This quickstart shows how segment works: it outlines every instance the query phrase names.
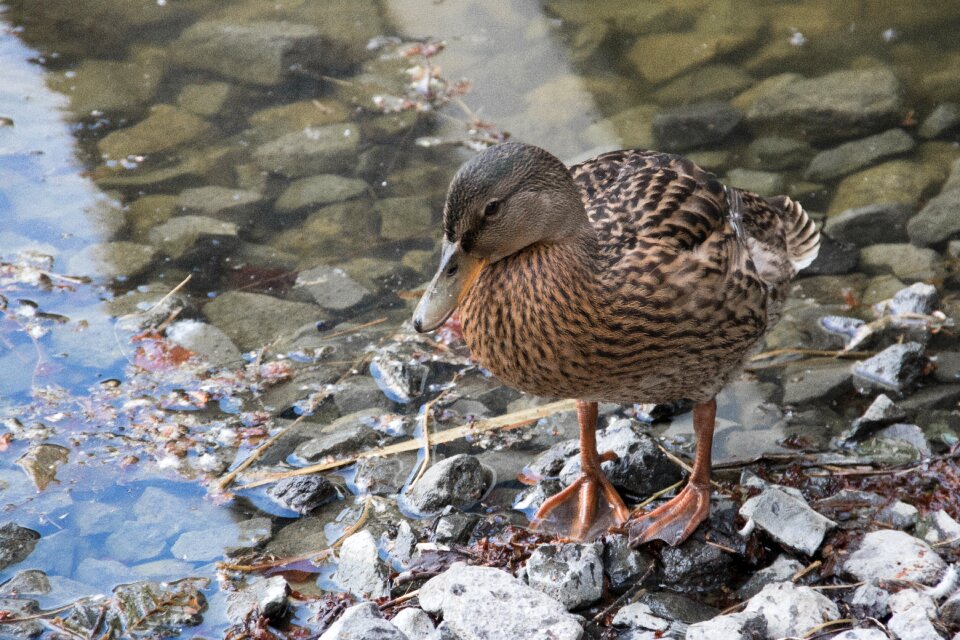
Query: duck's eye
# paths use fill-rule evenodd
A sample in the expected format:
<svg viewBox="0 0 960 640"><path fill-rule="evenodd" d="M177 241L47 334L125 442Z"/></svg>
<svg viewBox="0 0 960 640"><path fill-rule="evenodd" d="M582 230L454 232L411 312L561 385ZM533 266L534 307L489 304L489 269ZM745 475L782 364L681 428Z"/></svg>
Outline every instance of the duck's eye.
<svg viewBox="0 0 960 640"><path fill-rule="evenodd" d="M458 264L454 263L447 267L445 274L448 277L452 277L457 274L458 268Z"/></svg>
<svg viewBox="0 0 960 640"><path fill-rule="evenodd" d="M484 216L490 216L495 215L499 208L500 202L496 200L492 200L486 204L484 211Z"/></svg>

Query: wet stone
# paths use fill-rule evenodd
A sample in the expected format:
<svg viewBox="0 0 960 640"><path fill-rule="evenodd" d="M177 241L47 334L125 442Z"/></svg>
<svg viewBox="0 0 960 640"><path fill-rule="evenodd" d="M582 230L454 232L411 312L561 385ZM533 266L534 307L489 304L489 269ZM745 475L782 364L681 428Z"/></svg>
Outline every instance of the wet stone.
<svg viewBox="0 0 960 640"><path fill-rule="evenodd" d="M719 610L711 606L704 604L686 596L668 591L655 591L651 590L641 594L637 600L648 606L653 615L685 624L691 624L704 621L719 615Z"/></svg>
<svg viewBox="0 0 960 640"><path fill-rule="evenodd" d="M852 137L873 132L896 123L903 113L902 88L894 73L882 67L863 70L845 70L810 79L796 79L784 85L773 87L759 95L747 111L746 118L750 124L759 128L775 128L779 133L813 139L831 140L837 137Z"/></svg>
<svg viewBox="0 0 960 640"><path fill-rule="evenodd" d="M410 640L404 633L390 622L384 619L376 603L366 602L349 607L320 637L319 640L390 640Z"/></svg>
<svg viewBox="0 0 960 640"><path fill-rule="evenodd" d="M400 611L392 618L391 623L404 634L408 640L434 640L435 625L429 615L421 609L414 607L410 607Z"/></svg>
<svg viewBox="0 0 960 640"><path fill-rule="evenodd" d="M724 180L729 185L765 196L771 196L783 193L785 186L785 181L781 174L765 171L739 168L735 168L728 172Z"/></svg>
<svg viewBox="0 0 960 640"><path fill-rule="evenodd" d="M365 457L357 463L355 476L353 481L359 491L364 494L381 495L392 495L398 493L402 488L415 464L415 457L402 455L381 457L377 456Z"/></svg>
<svg viewBox="0 0 960 640"><path fill-rule="evenodd" d="M15 596L32 595L44 595L50 593L52 588L50 580L44 572L37 570L25 570L17 573L8 580L0 584L0 596L15 595Z"/></svg>
<svg viewBox="0 0 960 640"><path fill-rule="evenodd" d="M796 168L806 165L813 153L812 149L806 142L797 139L771 136L764 136L756 139L748 146L746 154L748 168L766 171L779 171Z"/></svg>
<svg viewBox="0 0 960 640"><path fill-rule="evenodd" d="M39 636L44 632L45 628L35 616L40 612L39 604L36 600L26 599L18 597L12 598L0 597L0 610L4 611L11 620L4 624L4 633L13 638L31 638ZM20 622L11 622L17 619L24 619Z"/></svg>
<svg viewBox="0 0 960 640"><path fill-rule="evenodd" d="M323 318L321 310L315 305L282 300L271 296L239 291L230 291L219 296L204 306L203 312L210 322L222 330L242 351L257 349L275 340L277 336L290 333L305 325L314 323Z"/></svg>
<svg viewBox="0 0 960 640"><path fill-rule="evenodd" d="M481 519L479 515L471 513L465 513L448 505L435 521L431 541L443 545L466 544L469 540L472 532Z"/></svg>
<svg viewBox="0 0 960 640"><path fill-rule="evenodd" d="M825 233L838 241L850 243L861 247L874 244L903 242L907 237L906 226L909 219L915 213L912 206L894 203L886 204L881 203L850 209L828 218L824 226Z"/></svg>
<svg viewBox="0 0 960 640"><path fill-rule="evenodd" d="M230 97L234 86L223 82L210 82L199 84L191 84L184 87L177 98L178 106L190 112L200 116L212 116L219 113Z"/></svg>
<svg viewBox="0 0 960 640"><path fill-rule="evenodd" d="M905 204L911 207L917 207L922 200L931 194L943 178L939 168L904 159L897 159L860 171L843 178L836 188L828 209L828 215L834 215L846 210L881 203Z"/></svg>
<svg viewBox="0 0 960 640"><path fill-rule="evenodd" d="M487 480L485 472L476 457L465 454L460 454L441 461L428 469L413 488L405 496L406 501L417 511L423 513L434 513L449 505L466 508L476 503L483 495L487 488Z"/></svg>
<svg viewBox="0 0 960 640"><path fill-rule="evenodd" d="M610 588L616 592L620 592L632 586L653 567L654 559L644 551L630 548L628 536L617 534L613 534L605 538L603 553L604 570L610 582Z"/></svg>
<svg viewBox="0 0 960 640"><path fill-rule="evenodd" d="M932 358L938 369L933 373L938 381L946 383L953 383L960 382L960 352L956 351L941 351Z"/></svg>
<svg viewBox="0 0 960 640"><path fill-rule="evenodd" d="M835 527L836 523L824 517L809 507L805 501L774 487L767 487L761 494L746 501L740 509L740 515L747 519L752 519L757 525L785 547L811 555L819 548L827 531Z"/></svg>
<svg viewBox="0 0 960 640"><path fill-rule="evenodd" d="M108 112L131 112L140 108L151 100L163 76L164 52L156 47L133 47L129 59L121 61L96 59L84 59L73 69L72 78L65 74L49 74L48 81L52 89L68 95L72 111L83 118L95 111Z"/></svg>
<svg viewBox="0 0 960 640"><path fill-rule="evenodd" d="M166 151L180 146L204 134L210 129L210 125L202 119L188 112L169 105L161 105L154 106L147 118L131 127L112 132L99 141L98 148L102 156L115 160L120 160L129 156L146 155Z"/></svg>
<svg viewBox="0 0 960 640"><path fill-rule="evenodd" d="M734 566L734 562L730 555L713 546L707 544L698 537L692 537L678 547L664 547L661 554L660 578L663 584L671 589L682 593L693 592L710 591L728 583L730 574Z"/></svg>
<svg viewBox="0 0 960 640"><path fill-rule="evenodd" d="M239 241L235 224L204 216L185 215L175 217L153 228L148 235L149 241L174 261L187 264L198 261L202 262L214 256L230 253Z"/></svg>
<svg viewBox="0 0 960 640"><path fill-rule="evenodd" d="M356 198L366 193L369 188L366 182L360 179L350 178L332 174L322 174L300 179L290 184L283 192L275 203L275 208L278 212L285 213L296 211L311 206L322 206Z"/></svg>
<svg viewBox="0 0 960 640"><path fill-rule="evenodd" d="M612 622L612 626L656 632L667 632L673 626L670 620L656 616L647 604L640 602L635 602L625 606L618 611Z"/></svg>
<svg viewBox="0 0 960 640"><path fill-rule="evenodd" d="M561 602L569 610L579 609L600 599L603 591L603 564L601 558L601 544L588 544L569 543L539 545L528 560L525 568L527 581L530 586Z"/></svg>
<svg viewBox="0 0 960 640"><path fill-rule="evenodd" d="M420 590L419 598L422 608L429 613L440 614L447 625L456 630L456 637L474 639L488 637L527 638L534 640L578 640L582 637L583 629L579 619L568 612L562 604L499 569L455 563L445 572L429 580Z"/></svg>
<svg viewBox="0 0 960 640"><path fill-rule="evenodd" d="M950 175L941 192L935 197L930 199L924 206L908 223L907 229L911 242L923 246L929 246L939 244L956 237L960 232L960 217L956 214L960 206L960 159L952 165Z"/></svg>
<svg viewBox="0 0 960 640"><path fill-rule="evenodd" d="M359 140L359 136L356 130L345 124L334 124L324 126L310 127L284 135L255 149L252 156L257 165L260 169L284 175L290 178L296 178L334 171L342 171L354 161Z"/></svg>
<svg viewBox="0 0 960 640"><path fill-rule="evenodd" d="M781 582L765 586L759 593L747 602L745 613L755 612L761 614L766 620L768 637L777 638L792 636L804 636L808 630L840 617L839 611L836 605L823 595L809 587L795 585L791 582Z"/></svg>
<svg viewBox="0 0 960 640"><path fill-rule="evenodd" d="M70 258L67 263L67 267L70 273L78 275L97 275L108 278L121 278L134 277L140 274L150 266L158 255L157 249L152 246L123 241L116 241L89 245Z"/></svg>
<svg viewBox="0 0 960 640"><path fill-rule="evenodd" d="M386 397L395 402L403 404L407 404L421 397L426 389L430 374L429 366L410 357L384 350L372 359L370 365L370 373L377 385Z"/></svg>
<svg viewBox="0 0 960 640"><path fill-rule="evenodd" d="M295 284L295 288L306 292L320 306L331 311L342 311L358 305L369 296L371 292L351 278L346 272L339 268L326 265L322 265L299 273Z"/></svg>
<svg viewBox="0 0 960 640"><path fill-rule="evenodd" d="M759 640L768 638L766 618L758 612L740 612L732 614L718 616L706 621L690 625L687 630L686 640Z"/></svg>
<svg viewBox="0 0 960 640"><path fill-rule="evenodd" d="M433 211L429 201L424 198L416 196L381 199L376 203L375 208L380 214L381 220L381 237L388 240L399 240L422 237L432 226Z"/></svg>
<svg viewBox="0 0 960 640"><path fill-rule="evenodd" d="M896 404L886 395L881 393L874 400L863 415L853 421L848 439L854 439L863 437L880 428L906 418L906 412Z"/></svg>
<svg viewBox="0 0 960 640"><path fill-rule="evenodd" d="M301 515L306 514L323 505L336 500L339 496L339 492L334 484L322 475L312 474L313 475L297 476L283 479L271 486L267 493L275 502L288 509L295 511Z"/></svg>
<svg viewBox="0 0 960 640"><path fill-rule="evenodd" d="M668 151L683 151L721 141L734 130L742 119L743 113L723 102L705 102L696 104L672 108L658 113L654 118L652 124L653 133L660 147Z"/></svg>
<svg viewBox="0 0 960 640"><path fill-rule="evenodd" d="M910 389L921 376L925 362L924 347L914 342L891 345L876 355L853 365L853 383L863 392L875 389L901 394Z"/></svg>
<svg viewBox="0 0 960 640"><path fill-rule="evenodd" d="M168 339L181 346L197 354L214 367L236 367L241 365L244 361L241 353L226 334L213 325L195 320L182 320L174 323L168 327L165 334Z"/></svg>
<svg viewBox="0 0 960 640"><path fill-rule="evenodd" d="M804 567L799 561L784 555L779 555L772 564L752 574L748 580L736 592L738 599L747 600L761 591L766 585L778 582L788 581Z"/></svg>
<svg viewBox="0 0 960 640"><path fill-rule="evenodd" d="M749 88L755 81L737 66L726 64L717 64L700 67L672 81L656 91L654 97L659 104L685 104L704 101L726 100Z"/></svg>
<svg viewBox="0 0 960 640"><path fill-rule="evenodd" d="M291 592L291 588L284 577L279 575L266 578L256 577L238 591L228 592L227 616L236 623L241 623L254 611L272 621L279 621L287 615L289 603L288 598Z"/></svg>
<svg viewBox="0 0 960 640"><path fill-rule="evenodd" d="M868 532L864 537L858 549L849 555L843 564L843 571L859 580L902 581L913 581L928 585L936 583L946 566L943 560L926 542L901 531L887 530Z"/></svg>
<svg viewBox="0 0 960 640"><path fill-rule="evenodd" d="M312 463L328 457L336 457L358 453L378 443L381 435L369 424L381 412L377 410L367 409L345 415L322 428L319 434L312 437L296 447L295 455L306 462Z"/></svg>
<svg viewBox="0 0 960 640"><path fill-rule="evenodd" d="M750 40L751 36L742 32L735 33L708 33L697 31L692 32L660 33L638 38L627 54L628 59L647 82L659 83L678 76L687 71L701 66L718 56L738 48Z"/></svg>
<svg viewBox="0 0 960 640"><path fill-rule="evenodd" d="M0 570L24 560L32 553L41 535L37 532L20 526L13 522L6 522L0 526Z"/></svg>
<svg viewBox="0 0 960 640"><path fill-rule="evenodd" d="M799 363L788 365L784 371L784 388L783 403L789 405L800 405L821 400L834 398L851 388L851 376L850 365L845 363L838 363L821 366L812 366L808 364Z"/></svg>
<svg viewBox="0 0 960 640"><path fill-rule="evenodd" d="M257 191L232 188L212 185L185 189L177 196L176 205L186 212L215 217L229 217L236 220L241 220L255 211L263 201L263 196Z"/></svg>
<svg viewBox="0 0 960 640"><path fill-rule="evenodd" d="M333 581L344 590L359 597L375 599L389 596L390 591L387 578L389 570L385 563L380 559L376 543L370 531L363 530L346 538L340 547L337 570L332 577Z"/></svg>
<svg viewBox="0 0 960 640"><path fill-rule="evenodd" d="M887 305L887 311L891 314L930 314L936 309L939 303L939 296L935 286L924 283L916 283L897 292Z"/></svg>
<svg viewBox="0 0 960 640"><path fill-rule="evenodd" d="M960 105L953 103L942 103L935 108L924 120L918 129L918 133L922 138L931 139L941 137L954 132L960 128Z"/></svg>
<svg viewBox="0 0 960 640"><path fill-rule="evenodd" d="M904 443L914 448L921 457L929 456L931 452L929 445L922 429L915 424L896 423L882 429L877 433L877 437Z"/></svg>
<svg viewBox="0 0 960 640"><path fill-rule="evenodd" d="M846 143L818 154L813 158L804 174L805 179L813 181L825 181L838 178L873 164L879 160L909 152L916 146L912 137L902 129L896 128L869 137Z"/></svg>
<svg viewBox="0 0 960 640"><path fill-rule="evenodd" d="M938 253L931 249L917 247L911 244L903 243L877 244L861 248L859 262L861 270L869 274L876 274L884 272L891 272L905 282L920 281L937 279L942 273L942 264Z"/></svg>
<svg viewBox="0 0 960 640"><path fill-rule="evenodd" d="M859 260L859 252L856 245L852 243L837 241L826 235L821 235L821 242L818 254L812 264L803 270L804 276L829 275L839 275L848 274L856 268Z"/></svg>
<svg viewBox="0 0 960 640"><path fill-rule="evenodd" d="M344 415L372 408L379 408L385 410L392 410L395 406L394 402L387 397L372 378L364 376L357 376L348 379L339 384L334 395L334 402L339 412Z"/></svg>

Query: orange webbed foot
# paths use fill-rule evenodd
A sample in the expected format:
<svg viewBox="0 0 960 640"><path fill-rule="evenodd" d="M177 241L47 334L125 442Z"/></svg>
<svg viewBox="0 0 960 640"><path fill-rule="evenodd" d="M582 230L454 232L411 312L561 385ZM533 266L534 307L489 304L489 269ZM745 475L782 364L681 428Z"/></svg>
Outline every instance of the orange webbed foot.
<svg viewBox="0 0 960 640"><path fill-rule="evenodd" d="M636 547L656 539L661 540L675 547L686 540L709 515L710 503L710 484L704 485L689 483L677 496L652 511L630 519L625 528L628 532L631 546Z"/></svg>

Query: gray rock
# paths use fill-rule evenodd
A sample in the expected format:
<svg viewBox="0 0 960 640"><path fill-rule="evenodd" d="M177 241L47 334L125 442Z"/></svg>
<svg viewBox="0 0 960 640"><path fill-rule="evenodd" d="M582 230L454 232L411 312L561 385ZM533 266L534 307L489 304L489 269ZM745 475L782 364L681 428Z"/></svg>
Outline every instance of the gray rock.
<svg viewBox="0 0 960 640"><path fill-rule="evenodd" d="M859 263L861 270L869 274L877 274L891 272L903 281L909 282L935 279L942 274L942 263L936 251L904 243L894 243L892 244L876 244L861 248ZM914 237L911 227L918 220L919 214L908 223L908 231L913 242L922 243ZM923 225L937 225L938 221L925 221ZM956 192L960 197L960 189Z"/></svg>
<svg viewBox="0 0 960 640"><path fill-rule="evenodd" d="M922 138L929 139L934 139L955 132L960 126L960 105L953 103L942 103L935 108L924 120L918 129L918 133Z"/></svg>
<svg viewBox="0 0 960 640"><path fill-rule="evenodd" d="M881 243L894 243L903 242L907 237L906 224L915 211L910 205L893 203L880 203L846 210L837 215L828 217L823 230L831 237L839 241L850 243L860 247Z"/></svg>
<svg viewBox="0 0 960 640"><path fill-rule="evenodd" d="M234 92L233 86L223 82L208 82L204 83L191 84L184 87L180 92L177 98L177 105L197 115L209 117L218 114Z"/></svg>
<svg viewBox="0 0 960 640"><path fill-rule="evenodd" d="M899 640L931 640L942 639L943 636L930 619L936 616L936 607L931 598L912 590L908 589L895 594L890 597L890 608L894 613L886 623L886 627Z"/></svg>
<svg viewBox="0 0 960 640"><path fill-rule="evenodd" d="M359 304L370 296L371 292L351 278L346 272L339 268L327 265L322 265L299 273L294 287L308 293L317 304L325 309L337 311L346 310Z"/></svg>
<svg viewBox="0 0 960 640"><path fill-rule="evenodd" d="M841 177L871 165L879 160L909 152L916 146L912 137L902 129L896 128L882 133L846 143L818 154L813 158L804 174L805 179L815 181L825 181Z"/></svg>
<svg viewBox="0 0 960 640"><path fill-rule="evenodd" d="M204 306L203 313L211 323L220 329L241 349L245 351L259 348L274 341L277 337L294 331L305 325L313 323L325 317L317 305L282 300L271 296L239 291L229 291L219 296Z"/></svg>
<svg viewBox="0 0 960 640"><path fill-rule="evenodd" d="M767 623L765 617L758 612L740 612L732 614L718 616L709 620L690 625L687 630L686 640L759 640L768 638L767 631Z"/></svg>
<svg viewBox="0 0 960 640"><path fill-rule="evenodd" d="M747 122L756 127L774 129L782 135L794 135L807 139L824 140L868 134L897 123L903 113L902 88L894 73L885 68L877 68L839 71L811 79L796 79L782 86L776 86L756 97L746 113Z"/></svg>
<svg viewBox="0 0 960 640"><path fill-rule="evenodd" d="M16 597L11 598L0 598L0 610L7 611L11 619L24 619L20 622L11 622L4 624L4 633L13 638L31 638L38 637L44 632L45 628L35 616L40 613L39 603L35 600Z"/></svg>
<svg viewBox="0 0 960 640"><path fill-rule="evenodd" d="M599 600L603 592L603 563L601 559L601 545L597 543L589 544L568 543L566 544L548 544L537 547L526 563L526 576L528 584L532 587L559 601L569 610L579 609Z"/></svg>
<svg viewBox="0 0 960 640"><path fill-rule="evenodd" d="M767 487L760 495L752 497L744 503L739 512L742 517L753 520L757 525L784 546L811 555L819 548L827 531L835 527L836 523L824 517L809 507L805 501L774 487Z"/></svg>
<svg viewBox="0 0 960 640"><path fill-rule="evenodd" d="M385 349L372 358L369 368L371 376L384 395L393 401L403 404L407 404L421 397L427 388L427 384L430 372L430 367L411 356L395 353ZM490 413L480 402L463 400L457 402L470 402L484 410L479 415ZM464 415L456 408L450 409Z"/></svg>
<svg viewBox="0 0 960 640"><path fill-rule="evenodd" d="M931 454L930 448L922 429L918 426L913 424L895 423L882 429L877 433L877 437L902 442L912 447L917 450L921 457L925 457Z"/></svg>
<svg viewBox="0 0 960 640"><path fill-rule="evenodd" d="M878 429L905 418L907 413L887 396L881 393L874 400L864 413L864 414L852 422L848 439L854 439L864 437Z"/></svg>
<svg viewBox="0 0 960 640"><path fill-rule="evenodd" d="M443 511L436 521L433 534L432 541L443 545L466 544L469 540L471 533L482 518L477 514L465 513L452 507L448 506Z"/></svg>
<svg viewBox="0 0 960 640"><path fill-rule="evenodd" d="M370 531L365 529L344 539L339 551L337 569L332 576L332 580L344 590L361 598L376 599L389 596L390 590L388 581L389 567L380 559L377 545Z"/></svg>
<svg viewBox="0 0 960 640"><path fill-rule="evenodd" d="M869 616L881 619L886 617L889 611L888 603L890 594L874 581L868 581L859 586L847 596L846 601L858 615Z"/></svg>
<svg viewBox="0 0 960 640"><path fill-rule="evenodd" d="M618 611L612 622L613 626L657 632L667 632L673 626L670 620L657 616L646 603L635 602L625 606Z"/></svg>
<svg viewBox="0 0 960 640"><path fill-rule="evenodd" d="M918 521L918 512L917 508L907 503L898 500L883 508L876 516L877 521L896 529L908 529L915 526Z"/></svg>
<svg viewBox="0 0 960 640"><path fill-rule="evenodd" d="M833 363L821 366L813 366L804 363L788 365L785 369L784 378L784 390L783 403L789 405L798 405L833 398L851 388L851 376L850 365L843 363Z"/></svg>
<svg viewBox="0 0 960 640"><path fill-rule="evenodd" d="M380 438L379 434L369 423L382 413L375 409L367 409L348 414L341 417L331 423L320 428L319 433L311 437L297 446L295 455L306 462L313 463L328 457L336 457L357 453L377 444Z"/></svg>
<svg viewBox="0 0 960 640"><path fill-rule="evenodd" d="M656 591L652 590L640 594L638 601L647 605L653 614L661 618L675 621L685 624L691 624L711 619L719 615L720 611L714 607L704 604L686 596L668 591Z"/></svg>
<svg viewBox="0 0 960 640"><path fill-rule="evenodd" d="M52 589L50 580L43 571L35 570L25 570L17 573L8 580L0 584L0 596L44 595L50 593Z"/></svg>
<svg viewBox="0 0 960 640"><path fill-rule="evenodd" d="M568 613L562 604L499 569L455 563L445 572L429 580L420 590L419 598L422 608L429 613L439 613L450 630L461 640L485 640L491 638L522 638L532 640L580 640L584 631L578 618Z"/></svg>
<svg viewBox="0 0 960 640"><path fill-rule="evenodd" d="M921 376L925 361L923 345L913 342L891 345L876 355L855 364L852 369L854 384L862 391L877 389L901 394L910 389Z"/></svg>
<svg viewBox="0 0 960 640"><path fill-rule="evenodd" d="M0 570L24 560L32 553L41 535L36 531L20 526L13 522L7 522L0 526Z"/></svg>
<svg viewBox="0 0 960 640"><path fill-rule="evenodd" d="M366 376L355 376L338 384L334 397L334 402L340 414L347 414L374 408L389 410L394 409L395 405L382 391L374 379Z"/></svg>
<svg viewBox="0 0 960 640"><path fill-rule="evenodd" d="M924 283L917 283L898 291L885 307L890 314L931 314L939 304L939 296L935 286Z"/></svg>
<svg viewBox="0 0 960 640"><path fill-rule="evenodd" d="M237 591L228 592L227 616L235 623L242 623L247 619L251 612L255 611L272 621L278 621L286 616L288 609L288 597L292 591L284 576L277 575L268 578L256 577Z"/></svg>
<svg viewBox="0 0 960 640"><path fill-rule="evenodd" d="M806 165L813 153L812 148L804 141L791 138L772 136L762 136L751 142L746 151L746 161L748 168L766 171L780 171L797 168Z"/></svg>
<svg viewBox="0 0 960 640"><path fill-rule="evenodd" d="M419 196L387 198L378 201L375 206L380 215L381 221L380 236L388 240L401 240L422 237L424 233L432 227L433 221L433 208L429 199Z"/></svg>
<svg viewBox="0 0 960 640"><path fill-rule="evenodd" d="M779 638L790 636L804 636L808 630L840 617L839 611L836 605L826 597L809 587L795 585L791 582L781 582L765 586L759 593L747 602L745 613L755 612L761 614L766 620L768 637Z"/></svg>
<svg viewBox="0 0 960 640"><path fill-rule="evenodd" d="M171 547L171 554L177 559L191 562L210 561L221 558L225 555L237 555L258 547L270 539L272 528L270 519L265 517L256 517L237 523L235 527L217 527L191 530L182 533ZM122 541L122 544L131 547L124 552L139 559L153 557L162 552L165 546L163 537L156 539L151 529L147 528L144 535L136 535L124 529L128 537L136 537L133 543ZM140 542L139 550L135 545Z"/></svg>
<svg viewBox="0 0 960 640"><path fill-rule="evenodd" d="M210 185L182 190L176 199L176 205L188 213L214 217L218 216L236 219L242 219L256 212L257 208L264 200L262 195L256 191Z"/></svg>
<svg viewBox="0 0 960 640"><path fill-rule="evenodd" d="M960 591L957 591L945 600L940 606L939 613L943 621L948 625L953 627L960 626Z"/></svg>
<svg viewBox="0 0 960 640"><path fill-rule="evenodd" d="M204 216L185 215L172 218L152 229L148 235L149 241L173 260L182 264L207 261L211 256L223 255L232 251L239 242L236 224Z"/></svg>
<svg viewBox="0 0 960 640"><path fill-rule="evenodd" d="M728 100L751 86L755 81L737 66L726 64L716 64L699 67L659 88L653 96L658 104L685 104L705 101Z"/></svg>
<svg viewBox="0 0 960 640"><path fill-rule="evenodd" d="M613 534L605 538L603 554L604 569L610 581L610 588L616 592L622 591L633 585L653 567L654 559L642 550L630 548L628 536L617 534Z"/></svg>
<svg viewBox="0 0 960 640"><path fill-rule="evenodd" d="M879 629L873 628L863 628L861 629L851 629L843 632L832 637L831 640L888 640L889 636Z"/></svg>
<svg viewBox="0 0 960 640"><path fill-rule="evenodd" d="M954 547L955 548L960 547L960 524L942 509L927 515L922 524L923 532L922 531L923 539L932 544Z"/></svg>
<svg viewBox="0 0 960 640"><path fill-rule="evenodd" d="M318 73L327 73L332 69L342 69L351 63L342 59L343 47L332 46L313 25L266 21L240 23L229 21L202 21L189 26L172 45L173 59L183 67L208 71L246 83L265 85L276 85L291 74L292 69Z"/></svg>
<svg viewBox="0 0 960 640"><path fill-rule="evenodd" d="M380 457L376 456L366 457L360 460L356 466L356 473L353 481L360 493L376 495L392 495L398 493L406 482L416 462L415 454L405 455L399 455Z"/></svg>
<svg viewBox="0 0 960 640"><path fill-rule="evenodd" d="M859 548L847 557L843 564L843 571L859 580L902 581L913 581L925 584L935 584L946 565L937 553L925 542L901 531L887 530L878 530L866 534Z"/></svg>
<svg viewBox="0 0 960 640"><path fill-rule="evenodd" d="M937 368L934 373L935 377L939 382L948 383L953 383L960 382L960 351L941 351L931 358Z"/></svg>
<svg viewBox="0 0 960 640"><path fill-rule="evenodd" d="M358 131L345 124L333 124L324 126L312 127L290 133L256 148L252 155L254 161L261 170L282 174L290 178L295 178L342 170L354 163L359 139Z"/></svg>
<svg viewBox="0 0 960 640"><path fill-rule="evenodd" d="M907 224L907 229L911 242L918 245L927 246L939 244L956 237L960 232L960 216L956 215L960 207L960 160L952 165L951 173L947 183L939 195L929 200L926 204Z"/></svg>
<svg viewBox="0 0 960 640"><path fill-rule="evenodd" d="M71 110L81 117L87 117L94 111L131 113L143 108L153 97L164 75L165 54L162 49L149 46L132 46L129 56L122 60L84 59L71 68L72 74L50 73L47 79L53 89L69 97ZM114 24L111 30L117 30Z"/></svg>
<svg viewBox="0 0 960 640"><path fill-rule="evenodd" d="M705 542L697 537L692 537L678 547L664 547L661 552L661 565L658 577L662 584L674 591L683 593L709 591L728 584L730 575L735 565L731 555Z"/></svg>
<svg viewBox="0 0 960 640"><path fill-rule="evenodd" d="M147 155L171 150L205 134L210 128L209 123L193 114L169 105L160 104L153 107L147 117L133 126L112 132L98 142L98 148L102 156L114 160L122 160L130 156Z"/></svg>
<svg viewBox="0 0 960 640"><path fill-rule="evenodd" d="M407 640L434 640L435 627L433 622L429 615L421 609L414 607L410 607L402 610L393 617L391 621L394 626L407 636Z"/></svg>
<svg viewBox="0 0 960 640"><path fill-rule="evenodd" d="M71 274L80 275L99 276L112 279L124 277L129 278L138 276L153 263L158 254L157 249L151 246L124 241L116 241L89 245L71 257L67 263L67 267Z"/></svg>
<svg viewBox="0 0 960 640"><path fill-rule="evenodd" d="M728 184L735 187L762 195L769 196L780 194L785 190L785 180L781 174L767 171L739 168L735 168L728 172L724 180Z"/></svg>
<svg viewBox="0 0 960 640"><path fill-rule="evenodd" d="M695 104L677 107L660 112L653 118L652 129L659 146L668 151L683 151L721 141L733 131L743 118L743 113L724 102L704 102Z"/></svg>
<svg viewBox="0 0 960 640"><path fill-rule="evenodd" d="M290 184L279 197L275 204L275 209L282 213L295 211L310 206L322 206L356 198L367 192L369 188L366 182L360 179L346 177L330 174L321 174L300 179Z"/></svg>
<svg viewBox="0 0 960 640"><path fill-rule="evenodd" d="M384 619L377 605L371 602L365 602L350 607L321 635L319 640L410 640L406 635L390 622Z"/></svg>
<svg viewBox="0 0 960 640"><path fill-rule="evenodd" d="M268 489L267 494L276 502L286 508L304 515L323 505L336 500L339 496L339 492L334 484L322 475L313 474L289 477L281 480Z"/></svg>
<svg viewBox="0 0 960 640"><path fill-rule="evenodd" d="M803 568L802 564L796 560L785 555L779 555L772 564L752 574L748 580L736 592L738 599L747 600L761 591L766 585L778 582L788 581Z"/></svg>
<svg viewBox="0 0 960 640"><path fill-rule="evenodd" d="M431 513L436 512L449 505L465 508L475 504L485 494L487 487L487 479L483 469L476 457L462 453L440 461L427 470L416 485L404 497L414 509L422 513Z"/></svg>
<svg viewBox="0 0 960 640"><path fill-rule="evenodd" d="M855 269L859 260L859 254L856 244L838 241L827 235L822 235L819 251L817 256L811 265L804 269L803 273L807 276L824 275L840 275L849 273Z"/></svg>
<svg viewBox="0 0 960 640"><path fill-rule="evenodd" d="M170 325L165 332L166 337L175 343L197 354L214 367L240 367L244 361L241 353L226 334L213 325L195 320L180 320Z"/></svg>

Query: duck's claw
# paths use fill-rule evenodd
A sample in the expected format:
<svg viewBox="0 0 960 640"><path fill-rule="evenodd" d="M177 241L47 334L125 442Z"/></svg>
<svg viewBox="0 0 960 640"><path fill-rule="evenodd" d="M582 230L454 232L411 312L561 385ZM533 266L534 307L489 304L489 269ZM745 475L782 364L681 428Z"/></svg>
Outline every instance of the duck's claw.
<svg viewBox="0 0 960 640"><path fill-rule="evenodd" d="M571 532L571 537L580 540L587 536L595 522L599 496L601 492L613 511L617 524L625 523L631 514L617 491L601 471L598 468L596 472L584 472L566 488L546 500L538 510L533 520L533 527L538 526L553 511L561 505L576 497L577 503L577 517Z"/></svg>

